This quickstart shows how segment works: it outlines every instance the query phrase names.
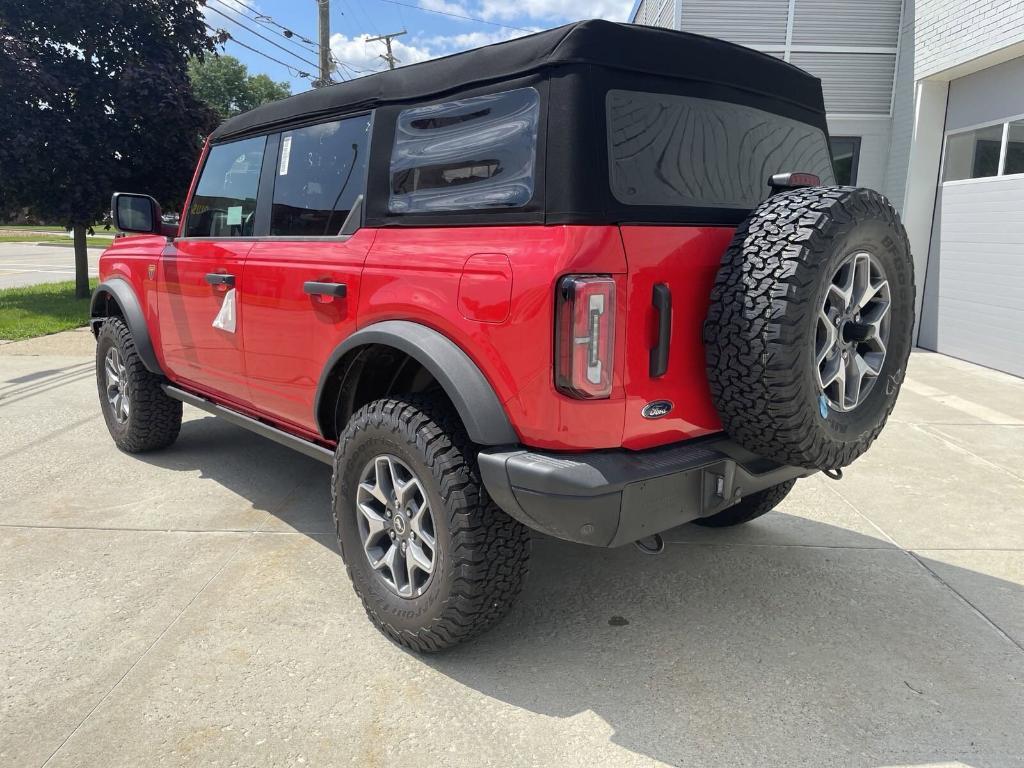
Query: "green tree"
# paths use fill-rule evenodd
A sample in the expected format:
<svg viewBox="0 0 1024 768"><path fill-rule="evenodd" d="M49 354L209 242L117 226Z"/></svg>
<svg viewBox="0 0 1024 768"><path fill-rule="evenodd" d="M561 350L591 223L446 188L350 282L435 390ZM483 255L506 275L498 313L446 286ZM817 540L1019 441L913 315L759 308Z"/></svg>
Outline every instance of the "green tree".
<svg viewBox="0 0 1024 768"><path fill-rule="evenodd" d="M209 37L197 0L0 0L0 91L4 108L0 109L0 211L24 208L46 220L62 222L74 231L77 296L88 296L86 230L109 209L110 194L116 190L145 191L171 207L182 202L205 134L216 124L216 115L194 95L187 73L188 60L212 52L216 40Z"/></svg>
<svg viewBox="0 0 1024 768"><path fill-rule="evenodd" d="M222 120L268 102L287 97L291 92L288 82L274 82L266 74L249 75L246 66L235 57L223 54L210 57L192 59L189 65L189 72L195 94L213 108Z"/></svg>

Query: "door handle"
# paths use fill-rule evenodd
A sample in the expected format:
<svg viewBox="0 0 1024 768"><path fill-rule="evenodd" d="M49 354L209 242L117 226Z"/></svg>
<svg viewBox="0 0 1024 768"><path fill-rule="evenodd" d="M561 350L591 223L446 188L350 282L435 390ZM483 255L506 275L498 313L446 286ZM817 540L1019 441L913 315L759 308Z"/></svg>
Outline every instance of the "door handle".
<svg viewBox="0 0 1024 768"><path fill-rule="evenodd" d="M658 329L656 345L650 350L649 365L649 374L651 378L659 377L665 374L667 370L671 335L671 294L667 285L662 282L653 286L652 301L658 316Z"/></svg>
<svg viewBox="0 0 1024 768"><path fill-rule="evenodd" d="M234 287L235 283L235 276L230 274L222 273L207 273L204 278L207 283L212 286L221 286Z"/></svg>
<svg viewBox="0 0 1024 768"><path fill-rule="evenodd" d="M305 293L312 296L327 296L341 298L346 297L347 293L347 285L344 283L306 281L303 287Z"/></svg>

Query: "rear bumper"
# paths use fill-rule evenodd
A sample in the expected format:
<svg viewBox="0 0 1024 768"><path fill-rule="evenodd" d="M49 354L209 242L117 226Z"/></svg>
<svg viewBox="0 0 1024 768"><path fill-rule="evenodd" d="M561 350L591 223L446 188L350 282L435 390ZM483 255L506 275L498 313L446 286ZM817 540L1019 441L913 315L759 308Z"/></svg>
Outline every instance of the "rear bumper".
<svg viewBox="0 0 1024 768"><path fill-rule="evenodd" d="M528 450L484 451L478 455L482 479L493 500L507 513L533 529L561 539L603 547L618 546L718 512L747 495L791 479L811 475L815 470L780 465L749 453L725 437L720 435L640 452L618 450L568 454L542 453Z"/></svg>

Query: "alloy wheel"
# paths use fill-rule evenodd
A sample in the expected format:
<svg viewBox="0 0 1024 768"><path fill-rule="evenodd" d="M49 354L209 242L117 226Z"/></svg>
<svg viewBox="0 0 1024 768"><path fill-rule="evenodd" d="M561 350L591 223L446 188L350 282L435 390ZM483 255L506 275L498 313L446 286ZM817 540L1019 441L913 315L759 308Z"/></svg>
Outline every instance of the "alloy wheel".
<svg viewBox="0 0 1024 768"><path fill-rule="evenodd" d="M105 374L106 396L116 421L120 424L127 422L130 410L127 374L125 364L116 346L112 346L106 353L104 367Z"/></svg>
<svg viewBox="0 0 1024 768"><path fill-rule="evenodd" d="M437 557L436 533L430 504L423 486L413 471L401 459L389 454L382 454L370 461L361 473L356 502L358 526L364 553L372 567L391 591L404 598L418 597L423 594L432 577Z"/></svg>
<svg viewBox="0 0 1024 768"><path fill-rule="evenodd" d="M889 332L890 289L882 266L872 254L861 251L853 254L842 263L833 275L819 310L815 335L815 359L817 380L822 397L832 409L841 412L852 411L867 398L879 376L885 359Z"/></svg>

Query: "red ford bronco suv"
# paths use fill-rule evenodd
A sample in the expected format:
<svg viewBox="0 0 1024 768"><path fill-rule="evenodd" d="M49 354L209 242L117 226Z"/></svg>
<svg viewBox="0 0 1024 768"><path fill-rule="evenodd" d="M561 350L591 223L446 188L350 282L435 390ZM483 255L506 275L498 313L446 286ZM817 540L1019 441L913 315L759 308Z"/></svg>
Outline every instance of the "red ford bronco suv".
<svg viewBox="0 0 1024 768"><path fill-rule="evenodd" d="M660 532L686 522L727 527L771 510L801 477L819 470L835 475L872 445L893 406L904 374L913 323L914 287L907 237L892 206L878 192L834 185L820 81L792 65L743 47L675 31L590 21L292 96L230 119L208 137L179 226L168 232L155 201L144 195L114 194L112 209L118 228L141 235L118 239L103 255L92 310L100 404L115 444L129 453L165 448L179 435L183 401L333 465L333 509L342 556L371 621L392 639L414 650L432 651L461 642L496 623L522 589L532 530L601 548L637 541L656 551Z"/></svg>

